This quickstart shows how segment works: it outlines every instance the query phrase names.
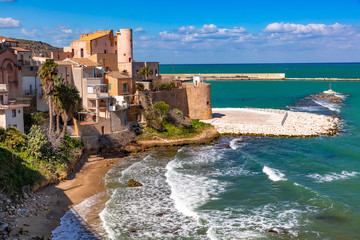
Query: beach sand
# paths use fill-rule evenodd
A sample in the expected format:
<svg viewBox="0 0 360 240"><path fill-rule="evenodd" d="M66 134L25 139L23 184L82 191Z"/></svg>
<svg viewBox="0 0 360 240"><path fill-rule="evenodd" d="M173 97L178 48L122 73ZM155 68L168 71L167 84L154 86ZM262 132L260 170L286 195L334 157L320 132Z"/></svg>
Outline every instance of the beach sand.
<svg viewBox="0 0 360 240"><path fill-rule="evenodd" d="M36 213L19 219L16 225L17 229L21 229L18 238L21 239L41 238L48 239L51 237L51 233L56 227L60 225L60 218L72 207L80 203L86 199L96 194L106 191L104 180L105 174L114 166L124 159L120 157L114 158L105 158L99 155L90 155L86 160L81 170L71 175L69 179L54 185L48 186L40 190L36 194L39 196L35 203L39 208Z"/></svg>

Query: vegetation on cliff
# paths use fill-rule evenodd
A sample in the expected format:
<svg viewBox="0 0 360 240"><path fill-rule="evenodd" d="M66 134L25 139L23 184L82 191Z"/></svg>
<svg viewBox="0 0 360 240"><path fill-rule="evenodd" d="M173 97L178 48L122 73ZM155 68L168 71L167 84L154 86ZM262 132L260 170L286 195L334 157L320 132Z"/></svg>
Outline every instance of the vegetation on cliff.
<svg viewBox="0 0 360 240"><path fill-rule="evenodd" d="M33 52L37 55L43 54L45 58L46 57L50 57L51 56L51 52L61 52L63 51L62 48L55 47L47 43L42 42L40 41L36 41L21 39L13 39L19 42L19 47L29 50Z"/></svg>
<svg viewBox="0 0 360 240"><path fill-rule="evenodd" d="M0 190L9 196L13 196L21 194L23 186L33 186L43 180L57 179L66 173L68 168L72 165L74 159L80 156L83 145L80 141L66 136L62 139L54 141L52 136L46 135L47 131L45 131L38 125L33 125L28 134L23 134L16 129L12 127L6 130L0 129Z"/></svg>

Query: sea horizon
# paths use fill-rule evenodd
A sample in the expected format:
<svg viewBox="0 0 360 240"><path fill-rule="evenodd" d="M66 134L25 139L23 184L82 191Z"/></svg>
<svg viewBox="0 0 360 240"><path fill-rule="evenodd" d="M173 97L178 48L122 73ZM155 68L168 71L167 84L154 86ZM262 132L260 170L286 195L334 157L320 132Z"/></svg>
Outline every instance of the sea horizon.
<svg viewBox="0 0 360 240"><path fill-rule="evenodd" d="M160 64L159 70L160 74L199 74L244 73L285 73L285 78L331 78L354 79L360 78L360 63L355 62L353 63L347 62L349 63L262 63L218 64Z"/></svg>

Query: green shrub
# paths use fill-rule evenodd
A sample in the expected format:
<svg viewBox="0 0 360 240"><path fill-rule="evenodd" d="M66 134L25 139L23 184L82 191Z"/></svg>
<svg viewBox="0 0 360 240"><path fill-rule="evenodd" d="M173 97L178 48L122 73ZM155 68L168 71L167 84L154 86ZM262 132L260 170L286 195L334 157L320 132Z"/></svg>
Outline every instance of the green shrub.
<svg viewBox="0 0 360 240"><path fill-rule="evenodd" d="M5 136L4 142L7 147L11 149L15 149L21 151L23 146L24 146L26 139L25 140L25 135L19 131L14 127L10 127L5 131L4 138Z"/></svg>
<svg viewBox="0 0 360 240"><path fill-rule="evenodd" d="M44 124L44 121L49 118L49 113L40 112L36 112L32 114L32 124L35 124L40 125Z"/></svg>
<svg viewBox="0 0 360 240"><path fill-rule="evenodd" d="M185 116L184 115L182 111L176 108L175 107L172 111L173 113L181 117Z"/></svg>
<svg viewBox="0 0 360 240"><path fill-rule="evenodd" d="M136 90L142 91L146 88L145 87L143 83L136 83Z"/></svg>
<svg viewBox="0 0 360 240"><path fill-rule="evenodd" d="M170 110L170 106L163 101L160 101L153 104L153 107L155 110L159 115L161 119L165 119L164 118L169 111Z"/></svg>
<svg viewBox="0 0 360 240"><path fill-rule="evenodd" d="M48 141L41 128L39 125L33 125L30 129L30 131L26 139L26 151L32 156L39 159L51 152L49 148L49 146Z"/></svg>

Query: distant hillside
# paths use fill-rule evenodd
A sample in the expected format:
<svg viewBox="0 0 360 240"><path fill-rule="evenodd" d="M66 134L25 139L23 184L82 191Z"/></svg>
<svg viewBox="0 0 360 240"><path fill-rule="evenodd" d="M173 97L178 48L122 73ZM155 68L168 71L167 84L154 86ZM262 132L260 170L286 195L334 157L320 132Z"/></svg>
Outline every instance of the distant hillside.
<svg viewBox="0 0 360 240"><path fill-rule="evenodd" d="M19 47L29 50L33 52L37 55L40 55L42 52L44 55L44 57L50 57L50 53L53 52L62 52L63 50L62 48L54 47L47 43L39 41L26 40L22 39L14 39L19 42Z"/></svg>

